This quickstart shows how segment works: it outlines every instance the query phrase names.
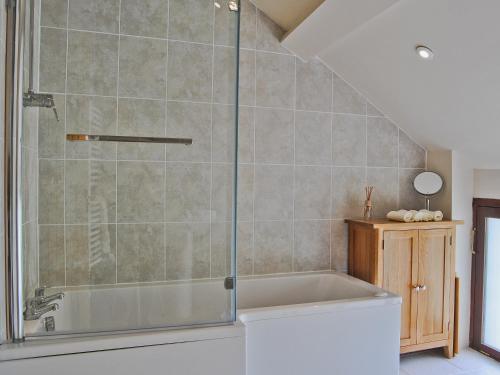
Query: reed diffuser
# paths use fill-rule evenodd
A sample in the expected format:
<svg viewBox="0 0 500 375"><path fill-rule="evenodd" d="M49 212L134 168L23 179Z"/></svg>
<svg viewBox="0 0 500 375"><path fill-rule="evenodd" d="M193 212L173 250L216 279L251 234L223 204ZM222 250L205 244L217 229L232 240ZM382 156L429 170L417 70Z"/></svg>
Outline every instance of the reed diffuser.
<svg viewBox="0 0 500 375"><path fill-rule="evenodd" d="M364 206L364 210L363 213L364 219L371 219L372 217L372 203L371 198L374 188L373 186L366 186L365 189L366 198Z"/></svg>

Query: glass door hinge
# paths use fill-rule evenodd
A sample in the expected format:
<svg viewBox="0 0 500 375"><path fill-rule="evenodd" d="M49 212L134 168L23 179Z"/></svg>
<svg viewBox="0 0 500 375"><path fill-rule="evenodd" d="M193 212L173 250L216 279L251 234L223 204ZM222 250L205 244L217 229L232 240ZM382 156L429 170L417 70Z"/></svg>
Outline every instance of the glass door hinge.
<svg viewBox="0 0 500 375"><path fill-rule="evenodd" d="M224 286L226 290L233 290L234 288L234 277L226 277L224 281Z"/></svg>

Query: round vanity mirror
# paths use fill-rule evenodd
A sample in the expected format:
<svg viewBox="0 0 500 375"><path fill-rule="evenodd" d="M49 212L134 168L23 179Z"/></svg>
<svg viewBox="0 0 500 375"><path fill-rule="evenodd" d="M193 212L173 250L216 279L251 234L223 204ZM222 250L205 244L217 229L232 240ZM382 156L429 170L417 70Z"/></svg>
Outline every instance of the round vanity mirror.
<svg viewBox="0 0 500 375"><path fill-rule="evenodd" d="M435 195L439 193L443 189L444 183L442 177L438 174L434 172L430 172L426 171L421 173L417 175L414 179L413 185L415 190L421 195L425 196L425 207L428 211L430 208L430 197Z"/></svg>
<svg viewBox="0 0 500 375"><path fill-rule="evenodd" d="M443 187L443 181L442 177L438 174L434 172L422 172L415 177L414 182L414 187L417 192L425 196L432 196L440 192Z"/></svg>

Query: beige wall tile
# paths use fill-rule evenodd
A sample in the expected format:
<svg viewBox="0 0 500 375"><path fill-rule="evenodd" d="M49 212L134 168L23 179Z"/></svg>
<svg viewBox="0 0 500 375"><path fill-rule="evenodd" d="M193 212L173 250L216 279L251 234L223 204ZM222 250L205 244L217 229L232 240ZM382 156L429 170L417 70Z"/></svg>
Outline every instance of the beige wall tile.
<svg viewBox="0 0 500 375"><path fill-rule="evenodd" d="M165 98L166 92L166 71L165 67L167 62L167 42L162 40L154 39L120 36L120 46L119 89L120 96L142 98Z"/></svg>
<svg viewBox="0 0 500 375"><path fill-rule="evenodd" d="M331 167L320 167L296 166L295 171L294 216L296 220L317 219L329 219L331 214Z"/></svg>
<svg viewBox="0 0 500 375"><path fill-rule="evenodd" d="M39 224L64 224L64 161L58 160L47 160L43 159L39 161L39 188L38 198L39 196L38 221Z"/></svg>
<svg viewBox="0 0 500 375"><path fill-rule="evenodd" d="M389 211L398 209L398 172L397 168L367 168L367 184L375 187L372 195L373 213L374 217L385 217Z"/></svg>
<svg viewBox="0 0 500 375"><path fill-rule="evenodd" d="M68 79L67 88L68 92L82 94L115 96L117 85L118 47L118 36L113 35L73 31L69 31L67 74Z"/></svg>
<svg viewBox="0 0 500 375"><path fill-rule="evenodd" d="M342 220L331 220L331 265L332 269L338 271L343 272L347 272L348 250L348 231L347 224Z"/></svg>
<svg viewBox="0 0 500 375"><path fill-rule="evenodd" d="M313 164L330 165L332 157L332 130L331 113L325 113L297 111L295 115L295 162L298 164Z"/></svg>
<svg viewBox="0 0 500 375"><path fill-rule="evenodd" d="M254 190L254 165L239 165L238 172L238 182L237 209L238 219L241 220L249 221L253 220L253 215L254 213L253 208L254 198L253 194Z"/></svg>
<svg viewBox="0 0 500 375"><path fill-rule="evenodd" d="M211 99L212 89L212 61L213 47L209 46L189 43L175 42L170 41L168 44L168 98L174 100L186 100L207 102Z"/></svg>
<svg viewBox="0 0 500 375"><path fill-rule="evenodd" d="M332 200L332 205L333 213L332 217L335 219L361 217L363 213L362 211L365 197L364 194L364 189L366 185L366 180L365 176L366 170L364 167L333 167Z"/></svg>
<svg viewBox="0 0 500 375"><path fill-rule="evenodd" d="M39 131L38 138L38 154L40 158L64 158L65 128L65 109L64 96L60 95L55 95L54 98L60 120L57 121L52 110L39 110L38 127Z"/></svg>
<svg viewBox="0 0 500 375"><path fill-rule="evenodd" d="M166 274L168 280L208 278L210 275L210 223L191 223L187 224L181 223L167 223L165 227L166 233Z"/></svg>
<svg viewBox="0 0 500 375"><path fill-rule="evenodd" d="M296 105L296 109L303 110L307 110L331 112L332 108L332 84L333 74L331 70L326 67L323 63L316 59L313 59L308 62L303 62L298 58L296 58Z"/></svg>
<svg viewBox="0 0 500 375"><path fill-rule="evenodd" d="M131 283L136 282L159 281L164 280L165 276L165 241L164 224L118 224L117 228L117 277L119 283Z"/></svg>
<svg viewBox="0 0 500 375"><path fill-rule="evenodd" d="M236 110L234 105L222 105L218 104L212 106L212 155L212 162L230 162L234 159L236 126Z"/></svg>
<svg viewBox="0 0 500 375"><path fill-rule="evenodd" d="M366 114L366 100L357 92L349 85L339 77L334 74L333 79L333 111L337 113Z"/></svg>
<svg viewBox="0 0 500 375"><path fill-rule="evenodd" d="M294 226L294 271L309 271L326 270L330 269L330 220L322 220L320 221L295 221Z"/></svg>
<svg viewBox="0 0 500 375"><path fill-rule="evenodd" d="M165 113L165 103L160 100L136 99L128 99L120 98L118 110L118 134L124 136L164 137L166 124ZM118 160L146 160L165 161L166 146L162 144L134 143L120 143L117 150Z"/></svg>
<svg viewBox="0 0 500 375"><path fill-rule="evenodd" d="M292 217L293 193L293 167L289 166L275 166L257 165L255 169L255 220L290 220Z"/></svg>
<svg viewBox="0 0 500 375"><path fill-rule="evenodd" d="M334 114L333 117L333 164L337 166L359 166L366 165L367 136L366 127L366 117L356 115Z"/></svg>
<svg viewBox="0 0 500 375"><path fill-rule="evenodd" d="M214 10L214 6L213 2L204 0L169 0L169 39L202 43L213 43Z"/></svg>
<svg viewBox="0 0 500 375"><path fill-rule="evenodd" d="M255 154L256 162L264 163L292 164L294 155L293 148L293 135L294 113L290 110L257 108L255 111Z"/></svg>
<svg viewBox="0 0 500 375"><path fill-rule="evenodd" d="M210 263L211 267L211 271L210 275L212 278L217 277L226 277L231 275L231 239L232 235L231 230L231 222L222 222L220 223L213 223L211 226L211 258Z"/></svg>
<svg viewBox="0 0 500 375"><path fill-rule="evenodd" d="M368 142L367 150L368 166L389 167L398 167L398 128L386 119L384 118L372 117L368 117L367 124L367 132Z"/></svg>
<svg viewBox="0 0 500 375"><path fill-rule="evenodd" d="M255 248L254 253L255 259L254 270L255 274L264 274L292 272L292 221L267 221L265 222L255 222Z"/></svg>
<svg viewBox="0 0 500 375"><path fill-rule="evenodd" d="M255 112L254 108L250 107L240 107L239 110L238 137L238 161L244 163L250 163L254 161L254 147L255 131L254 124Z"/></svg>
<svg viewBox="0 0 500 375"><path fill-rule="evenodd" d="M210 221L210 186L211 166L207 164L181 163L173 163L167 165L166 172L166 210L165 214L167 222L192 221Z"/></svg>
<svg viewBox="0 0 500 375"><path fill-rule="evenodd" d="M233 173L234 167L230 164L214 164L212 168L211 211L211 218L212 222L230 221L232 217L232 204L233 182L234 184Z"/></svg>
<svg viewBox="0 0 500 375"><path fill-rule="evenodd" d="M234 104L236 97L236 74L237 62L236 49L233 47L214 46L214 60L213 83L213 103Z"/></svg>
<svg viewBox="0 0 500 375"><path fill-rule="evenodd" d="M399 168L425 168L426 162L426 155L425 150L413 141L407 134L400 130L399 131Z"/></svg>
<svg viewBox="0 0 500 375"><path fill-rule="evenodd" d="M40 70L39 88L41 91L52 92L65 92L66 54L67 34L65 30L48 28L41 28L40 45L40 55L39 72Z"/></svg>
<svg viewBox="0 0 500 375"><path fill-rule="evenodd" d="M40 2L41 8L41 26L47 26L52 27L65 28L67 20L68 0L44 0Z"/></svg>
<svg viewBox="0 0 500 375"><path fill-rule="evenodd" d="M259 106L269 107L292 108L294 104L295 59L293 56L284 55L272 53L267 53L258 51L256 58L256 104Z"/></svg>
<svg viewBox="0 0 500 375"><path fill-rule="evenodd" d="M120 29L121 33L130 35L145 36L163 38L167 38L168 22L168 0L121 0Z"/></svg>
<svg viewBox="0 0 500 375"><path fill-rule="evenodd" d="M256 52L253 50L240 50L239 73L239 96L238 100L240 105L245 105L254 106L256 99L256 79L255 81L256 73Z"/></svg>
<svg viewBox="0 0 500 375"><path fill-rule="evenodd" d="M79 0L69 0L69 14L68 18L69 28L81 30L116 33L118 33L120 0L87 0L83 1Z"/></svg>
<svg viewBox="0 0 500 375"><path fill-rule="evenodd" d="M167 107L167 133L168 137L192 138L193 144L188 146L179 144L173 145L167 145L167 161L186 161L209 162L211 159L211 134L212 130L211 121L211 105L202 103L176 102L168 102ZM220 122L220 112L214 113L214 121Z"/></svg>
<svg viewBox="0 0 500 375"><path fill-rule="evenodd" d="M117 222L122 223L163 222L164 216L165 192L164 193L165 169L163 163L149 162L136 162L120 161L117 167Z"/></svg>
<svg viewBox="0 0 500 375"><path fill-rule="evenodd" d="M49 287L54 286L65 286L65 259L64 236L64 225L40 225L39 230L39 263L40 271L39 280L41 285Z"/></svg>
<svg viewBox="0 0 500 375"><path fill-rule="evenodd" d="M253 246L253 222L242 222L238 222L237 235L237 275L251 275L253 272L253 263L254 259Z"/></svg>

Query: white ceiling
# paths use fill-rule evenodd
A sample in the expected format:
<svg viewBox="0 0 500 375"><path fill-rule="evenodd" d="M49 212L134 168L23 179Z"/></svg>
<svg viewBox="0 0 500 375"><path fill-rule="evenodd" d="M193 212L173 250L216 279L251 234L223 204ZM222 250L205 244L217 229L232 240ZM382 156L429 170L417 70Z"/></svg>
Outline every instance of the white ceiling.
<svg viewBox="0 0 500 375"><path fill-rule="evenodd" d="M381 7L380 11L361 25L356 23L359 17L352 13L352 29L340 39L332 37L317 54L333 70L356 88L383 112L421 144L430 149L450 149L465 153L476 168L500 168L500 0L401 0L389 7ZM426 44L435 52L435 58L431 61L423 61L416 56L414 49L417 44ZM387 3L387 0L365 0L367 4L372 2ZM300 25L288 35L302 32ZM348 2L353 0L326 0L326 2ZM307 35L299 35L301 40L308 40ZM324 3L310 17L324 8ZM315 37L309 30L309 41ZM300 47L295 50L300 55Z"/></svg>

